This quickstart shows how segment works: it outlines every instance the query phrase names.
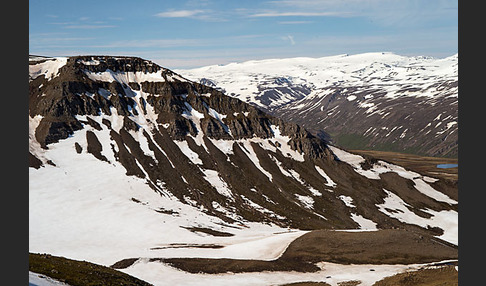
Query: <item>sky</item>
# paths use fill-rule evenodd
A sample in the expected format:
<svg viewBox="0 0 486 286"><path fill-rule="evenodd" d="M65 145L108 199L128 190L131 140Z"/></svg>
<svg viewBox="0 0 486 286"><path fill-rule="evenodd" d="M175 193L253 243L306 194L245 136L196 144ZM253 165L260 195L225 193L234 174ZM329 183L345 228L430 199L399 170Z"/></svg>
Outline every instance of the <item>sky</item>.
<svg viewBox="0 0 486 286"><path fill-rule="evenodd" d="M140 0L136 1L116 0L29 0L29 54L49 56L104 55L136 56L151 60L164 67L172 69L191 68L210 65L261 59L299 57L320 57L344 54L354 54L370 52L390 52L406 56L427 56L442 58L458 53L458 0L272 0L266 1L244 0Z"/></svg>

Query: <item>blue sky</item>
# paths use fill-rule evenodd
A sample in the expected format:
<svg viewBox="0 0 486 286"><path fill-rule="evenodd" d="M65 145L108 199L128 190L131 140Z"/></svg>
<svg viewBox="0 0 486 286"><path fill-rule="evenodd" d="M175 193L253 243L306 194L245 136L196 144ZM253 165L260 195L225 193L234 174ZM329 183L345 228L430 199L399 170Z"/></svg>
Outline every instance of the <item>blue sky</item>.
<svg viewBox="0 0 486 286"><path fill-rule="evenodd" d="M136 56L152 60L167 68L186 68L256 59L295 57L320 57L347 53L352 54L368 52L391 52L402 55L420 55L438 57L445 57L458 53L458 0L275 0L271 1L205 0L126 1L98 0L29 0L29 54L52 56L65 56L85 54L121 55Z"/></svg>

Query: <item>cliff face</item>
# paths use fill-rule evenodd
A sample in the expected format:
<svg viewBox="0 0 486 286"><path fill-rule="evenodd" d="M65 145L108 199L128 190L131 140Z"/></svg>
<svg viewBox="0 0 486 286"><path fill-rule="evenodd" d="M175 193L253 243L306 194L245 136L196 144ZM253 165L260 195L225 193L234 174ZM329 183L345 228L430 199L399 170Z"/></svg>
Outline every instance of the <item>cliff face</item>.
<svg viewBox="0 0 486 286"><path fill-rule="evenodd" d="M155 122L159 124L169 124L168 132L173 139L182 140L187 134L197 136L197 127L185 115L192 110L201 114L200 122L202 131L207 137L215 139L240 139L253 137L268 138L274 136L269 126L274 125L279 127L283 135L290 136L293 149L317 157L325 156L326 143L317 139L308 132L295 124L286 123L263 112L237 99L225 96L222 92L201 84L189 81L176 74L153 63L139 58L127 57L121 58L80 56L68 58L66 64L58 69L59 76L49 79L41 75L31 80L29 91L29 113L31 117L38 115L43 116L36 132L36 138L43 147L67 137L82 127L75 115L86 115L97 116L101 114L112 115L112 108L120 115L126 117L126 122L130 122L130 116L138 116L140 111L147 117L147 103L156 115ZM223 119L210 115L211 112L225 115ZM144 96L136 97L136 92L143 92Z"/></svg>

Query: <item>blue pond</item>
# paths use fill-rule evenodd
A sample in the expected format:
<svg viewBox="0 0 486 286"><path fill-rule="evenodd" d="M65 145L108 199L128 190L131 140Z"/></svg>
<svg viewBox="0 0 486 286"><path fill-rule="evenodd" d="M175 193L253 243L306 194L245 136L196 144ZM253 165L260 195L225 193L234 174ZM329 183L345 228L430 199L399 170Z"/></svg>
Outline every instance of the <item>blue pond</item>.
<svg viewBox="0 0 486 286"><path fill-rule="evenodd" d="M435 167L440 168L453 168L458 167L458 164L439 164Z"/></svg>

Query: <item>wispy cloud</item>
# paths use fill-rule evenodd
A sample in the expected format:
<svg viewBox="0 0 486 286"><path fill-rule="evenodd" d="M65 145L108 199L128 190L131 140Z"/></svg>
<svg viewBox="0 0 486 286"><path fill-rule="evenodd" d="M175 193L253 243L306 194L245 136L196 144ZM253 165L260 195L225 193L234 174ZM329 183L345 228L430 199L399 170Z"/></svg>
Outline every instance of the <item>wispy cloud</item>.
<svg viewBox="0 0 486 286"><path fill-rule="evenodd" d="M110 28L114 28L118 26L112 25L96 25L84 24L80 24L78 25L68 25L64 26L64 28L69 29L99 29Z"/></svg>
<svg viewBox="0 0 486 286"><path fill-rule="evenodd" d="M114 28L118 26L114 25L110 24L112 23L107 23L103 21L89 21L90 17L81 17L74 21L56 22L52 22L48 23L48 24L61 26L62 28L69 29L87 29L92 30L97 29Z"/></svg>
<svg viewBox="0 0 486 286"><path fill-rule="evenodd" d="M201 10L203 9L195 9L191 10L171 10L158 13L153 16L163 18L186 18L199 20L207 22L223 22L227 21L226 15L219 11L207 9Z"/></svg>
<svg viewBox="0 0 486 286"><path fill-rule="evenodd" d="M276 23L284 25L306 24L310 24L314 22L312 21L280 21Z"/></svg>
<svg viewBox="0 0 486 286"><path fill-rule="evenodd" d="M186 39L157 39L135 40L130 40L116 41L108 43L98 45L94 45L91 47L102 48L117 48L121 47L126 48L156 48L163 49L167 48L188 47L199 47L208 45L208 41L203 39L191 38Z"/></svg>
<svg viewBox="0 0 486 286"><path fill-rule="evenodd" d="M289 41L291 45L295 45L295 41L293 36L289 35L286 36L281 38L284 39L282 40Z"/></svg>
<svg viewBox="0 0 486 286"><path fill-rule="evenodd" d="M439 19L446 19L457 18L457 0L415 1L417 0L369 0L365 1L361 0L274 0L265 2L270 5L273 11L254 14L253 17L301 16L331 16L354 17L364 17L369 19L375 23L385 26L403 27L418 26L433 22Z"/></svg>
<svg viewBox="0 0 486 286"><path fill-rule="evenodd" d="M271 12L267 12L252 14L248 16L251 17L290 17L294 16L307 17L331 16L344 16L349 15L349 13L341 12L289 12L269 11Z"/></svg>
<svg viewBox="0 0 486 286"><path fill-rule="evenodd" d="M167 18L188 18L193 17L199 14L204 13L204 10L172 10L168 11L162 12L155 14L156 17Z"/></svg>

